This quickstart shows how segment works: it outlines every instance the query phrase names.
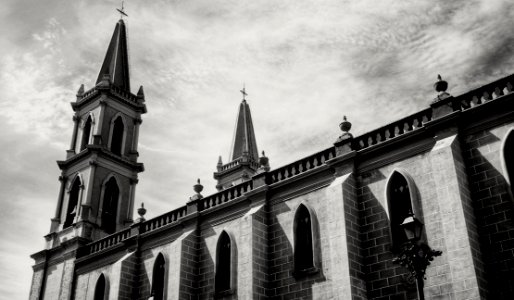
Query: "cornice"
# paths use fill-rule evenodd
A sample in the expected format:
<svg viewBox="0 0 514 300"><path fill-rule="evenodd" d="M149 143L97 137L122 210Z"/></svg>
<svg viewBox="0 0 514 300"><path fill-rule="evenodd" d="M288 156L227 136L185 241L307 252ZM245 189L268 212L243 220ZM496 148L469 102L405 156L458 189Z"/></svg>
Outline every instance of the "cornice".
<svg viewBox="0 0 514 300"><path fill-rule="evenodd" d="M128 97L123 96L112 87L108 88L101 88L95 87L85 93L77 102L71 102L72 110L76 111L88 104L94 101L103 95L106 95L122 104L126 105L130 107L134 110L138 112L143 114L147 112L146 104L137 102L137 96L129 92L123 91L123 93L127 93ZM129 100L130 97L134 100Z"/></svg>
<svg viewBox="0 0 514 300"><path fill-rule="evenodd" d="M108 159L114 162L125 166L139 173L144 171L144 164L142 163L134 162L119 156L115 155L102 146L96 145L87 145L85 150L84 150L66 160L61 161L57 161L58 167L62 170L68 169L74 165L81 162L95 154L102 158ZM98 159L93 159L89 164L98 164Z"/></svg>

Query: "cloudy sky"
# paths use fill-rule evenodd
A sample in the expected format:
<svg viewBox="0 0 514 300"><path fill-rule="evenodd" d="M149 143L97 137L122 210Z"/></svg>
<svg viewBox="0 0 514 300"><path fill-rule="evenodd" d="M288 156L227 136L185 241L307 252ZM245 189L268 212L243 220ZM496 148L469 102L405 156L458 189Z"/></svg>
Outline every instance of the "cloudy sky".
<svg viewBox="0 0 514 300"><path fill-rule="evenodd" d="M192 186L198 176L205 186L204 196L215 192L212 176L219 154L227 161L242 85L246 82L259 150L265 150L273 169L330 146L339 134L338 124L346 114L353 125L352 133L358 135L425 107L435 96L432 86L438 73L450 82L449 92L455 95L510 74L514 62L513 47L514 9L512 0L452 1L428 0L424 1L312 0L279 1L201 0L146 1L126 0L125 4L128 28L132 92L141 84L145 89L148 111L143 117L139 141L140 161L145 163L146 171L141 174L136 196L136 203L144 202L148 210L147 217L152 217L184 204L193 193ZM0 141L2 148L0 175L1 205L0 230L0 294L7 299L27 299L32 274L30 254L43 249L43 235L47 235L56 204L59 188L57 160L63 160L72 135L72 111L70 106L81 83L88 89L93 86L115 25L119 17L115 10L121 1L46 1L2 0L0 16Z"/></svg>

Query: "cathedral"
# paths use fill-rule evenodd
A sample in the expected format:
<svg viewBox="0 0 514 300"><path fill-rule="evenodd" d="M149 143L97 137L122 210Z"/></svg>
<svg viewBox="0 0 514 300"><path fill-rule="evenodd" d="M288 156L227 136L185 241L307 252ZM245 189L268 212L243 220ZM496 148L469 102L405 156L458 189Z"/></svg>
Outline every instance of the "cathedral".
<svg viewBox="0 0 514 300"><path fill-rule="evenodd" d="M239 108L229 161L213 162L217 193L202 196L203 187L199 181L194 187L195 194L182 206L151 219L145 219L145 207L137 208L137 219L133 219L138 175L145 168L138 160L138 137L143 114L147 112L143 87L135 94L131 93L126 28L122 19L116 25L95 85L87 91L81 86L72 105L73 115L72 138L64 160L56 162L61 171L57 203L44 249L31 255L34 260L30 299L94 300L117 299L499 299L514 299L514 92L514 74L456 96L446 93L448 83L441 78L434 84L434 99L425 109L359 136L352 136L350 122L345 118L340 125L341 136L335 136L333 146L273 170L265 154L259 153L249 105L244 96Z"/></svg>

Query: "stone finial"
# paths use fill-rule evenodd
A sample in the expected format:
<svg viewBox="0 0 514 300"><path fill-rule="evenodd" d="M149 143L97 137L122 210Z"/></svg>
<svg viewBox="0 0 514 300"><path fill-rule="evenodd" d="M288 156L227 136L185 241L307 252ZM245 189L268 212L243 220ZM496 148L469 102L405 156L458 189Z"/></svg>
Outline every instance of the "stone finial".
<svg viewBox="0 0 514 300"><path fill-rule="evenodd" d="M350 133L349 132L352 126L351 122L348 121L346 116L343 116L343 120L340 124L339 126L342 132L343 132L341 136L339 136L335 143L337 144L337 143L353 138L353 135Z"/></svg>
<svg viewBox="0 0 514 300"><path fill-rule="evenodd" d="M339 126L343 133L349 133L350 130L352 125L348 120L347 122L347 117L345 116L343 116L343 122L341 122Z"/></svg>
<svg viewBox="0 0 514 300"><path fill-rule="evenodd" d="M263 156L259 157L260 170L261 169L266 172L270 171L269 158L265 156L265 152L263 151L262 150L262 155Z"/></svg>
<svg viewBox="0 0 514 300"><path fill-rule="evenodd" d="M217 165L217 170L219 173L222 169L223 164L222 160L222 156L219 156L218 162Z"/></svg>
<svg viewBox="0 0 514 300"><path fill-rule="evenodd" d="M84 94L84 90L85 90L84 84L81 84L77 92L77 99L81 98Z"/></svg>
<svg viewBox="0 0 514 300"><path fill-rule="evenodd" d="M197 182L198 183L193 186L195 192L198 194L202 191L203 191L203 185L201 185L200 180L198 177Z"/></svg>
<svg viewBox="0 0 514 300"><path fill-rule="evenodd" d="M141 207L137 209L137 213L138 213L140 217L137 220L138 223L146 221L145 220L144 215L145 215L147 211L144 207L144 203L142 201L141 206Z"/></svg>
<svg viewBox="0 0 514 300"><path fill-rule="evenodd" d="M193 188L196 194L191 197L190 196L190 201L198 200L199 199L203 198L202 194L201 196L201 192L202 192L204 187L201 185L199 177L197 180L197 184L194 185Z"/></svg>
<svg viewBox="0 0 514 300"><path fill-rule="evenodd" d="M111 82L111 78L110 74L106 73L105 75L104 73L101 79L97 84L96 87L101 88L110 88Z"/></svg>
<svg viewBox="0 0 514 300"><path fill-rule="evenodd" d="M452 96L450 94L446 92L446 91L448 87L448 82L443 80L441 76L441 75L438 74L437 79L438 77L438 81L434 83L434 88L438 93L437 97L433 100L433 104L434 103Z"/></svg>
<svg viewBox="0 0 514 300"><path fill-rule="evenodd" d="M137 98L143 101L145 100L144 90L142 84L139 89L137 94Z"/></svg>
<svg viewBox="0 0 514 300"><path fill-rule="evenodd" d="M448 87L448 82L447 82L443 80L442 79L441 75L438 74L437 79L438 77L438 81L435 83L434 84L434 88L437 92L441 93L446 91Z"/></svg>

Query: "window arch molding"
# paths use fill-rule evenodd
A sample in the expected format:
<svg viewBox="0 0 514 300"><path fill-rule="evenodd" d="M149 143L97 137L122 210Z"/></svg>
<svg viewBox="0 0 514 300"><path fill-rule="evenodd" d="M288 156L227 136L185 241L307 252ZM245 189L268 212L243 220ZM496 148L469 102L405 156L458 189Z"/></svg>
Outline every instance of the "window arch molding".
<svg viewBox="0 0 514 300"><path fill-rule="evenodd" d="M123 192L122 188L120 184L121 180L115 173L111 173L106 176L102 183L101 188L100 198L97 215L100 219L100 224L102 228L105 228L104 219L106 211L104 211L106 203L104 202L105 200L108 185L113 179L116 184L118 194L116 199L114 215L114 231L116 231L116 225L120 222L119 218L119 214L121 203L121 199Z"/></svg>
<svg viewBox="0 0 514 300"><path fill-rule="evenodd" d="M168 277L169 261L167 256L163 253L159 252L155 258L152 270L152 276L151 295L150 295L153 299L158 300L167 299L167 287ZM156 278L157 276L161 276L161 278ZM161 265L163 269L159 269ZM160 289L160 296L158 294ZM160 275L159 272L163 272Z"/></svg>
<svg viewBox="0 0 514 300"><path fill-rule="evenodd" d="M77 173L68 183L66 190L68 197L66 204L65 212L64 216L63 229L71 226L76 218L79 212L80 206L82 202L83 193L84 187L84 181L81 173Z"/></svg>
<svg viewBox="0 0 514 300"><path fill-rule="evenodd" d="M385 195L387 208L386 212L389 222L389 226L392 248L393 250L397 249L401 246L398 242L403 240L403 231L399 234L397 226L400 224L393 224L395 218L395 214L398 210L397 205L399 204L394 201L393 196L394 181L400 178L404 179L407 185L409 193L408 194L409 198L410 210L419 220L423 222L423 216L420 195L415 183L413 179L409 173L403 169L399 168L395 168L390 174L387 179L385 189ZM400 219L407 217L407 213L403 215L397 216ZM425 234L420 238L425 240ZM404 220L397 220L401 223ZM397 235L402 235L401 237Z"/></svg>
<svg viewBox="0 0 514 300"><path fill-rule="evenodd" d="M108 300L109 298L109 287L110 287L108 278L104 273L100 273L95 282L94 288L94 292L89 299L92 300ZM103 284L103 289L102 287Z"/></svg>
<svg viewBox="0 0 514 300"><path fill-rule="evenodd" d="M119 112L118 111L111 119L109 127L109 132L108 147L113 153L113 141L115 126L115 122L120 118L123 125L123 132L121 138L118 142L120 143L119 147L120 157L121 155L122 157L125 152L125 147L128 128L127 124L128 124L127 120L123 113Z"/></svg>
<svg viewBox="0 0 514 300"><path fill-rule="evenodd" d="M502 140L501 148L501 162L503 174L508 187L507 189L512 199L514 199L514 155L514 127L511 127L504 136Z"/></svg>
<svg viewBox="0 0 514 300"><path fill-rule="evenodd" d="M81 137L79 147L79 151L81 151L85 149L87 145L91 144L92 140L92 138L95 126L95 117L93 112L89 110L81 119L81 125L80 127L82 131L81 133ZM89 126L88 124L89 121Z"/></svg>
<svg viewBox="0 0 514 300"><path fill-rule="evenodd" d="M320 269L320 258L319 231L319 227L315 211L307 202L301 202L295 210L293 225L293 275L297 278L311 274L317 273ZM304 221L305 216L309 218L308 222Z"/></svg>
<svg viewBox="0 0 514 300"><path fill-rule="evenodd" d="M228 230L224 229L221 232L218 238L216 246L215 285L215 295L216 297L233 294L236 292L237 276L237 247L234 236ZM230 249L223 248L227 242L230 247ZM226 265L228 260L228 266Z"/></svg>

